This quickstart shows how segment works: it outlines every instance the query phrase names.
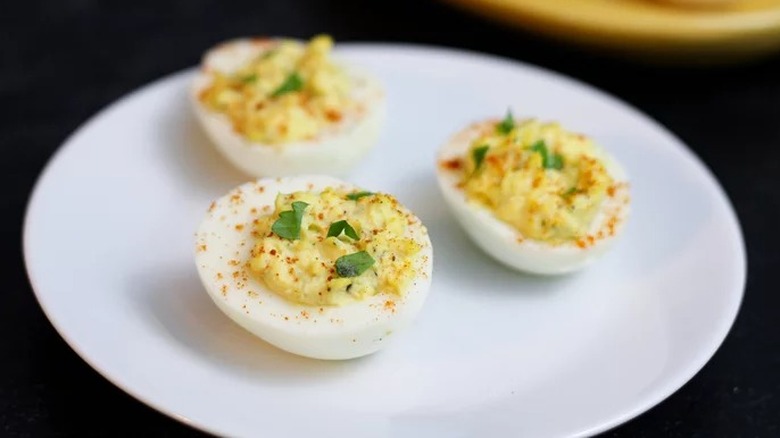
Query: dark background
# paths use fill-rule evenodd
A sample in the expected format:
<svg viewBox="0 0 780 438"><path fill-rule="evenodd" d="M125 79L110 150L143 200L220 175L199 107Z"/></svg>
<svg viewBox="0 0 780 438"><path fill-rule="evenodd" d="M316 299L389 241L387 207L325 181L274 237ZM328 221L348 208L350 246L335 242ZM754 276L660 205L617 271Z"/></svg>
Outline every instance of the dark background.
<svg viewBox="0 0 780 438"><path fill-rule="evenodd" d="M6 256L0 264L4 286L0 290L0 436L149 434L188 435L197 433L142 405L108 383L73 353L53 330L36 303L27 280L19 248L23 211L31 188L41 168L67 135L101 108L139 86L161 76L196 64L202 51L218 41L237 36L264 34L306 37L326 30L339 41L402 41L464 48L501 55L544 66L587 81L632 103L677 133L711 168L723 184L738 212L747 242L749 269L746 296L736 324L720 350L701 372L674 395L644 415L606 434L613 437L693 436L767 437L780 435L780 330L778 326L778 287L780 208L780 165L780 57L732 68L691 69L652 67L572 49L489 23L431 0L360 1L212 1L202 0L113 2L92 0L7 2L0 5L0 117L2 236Z"/></svg>

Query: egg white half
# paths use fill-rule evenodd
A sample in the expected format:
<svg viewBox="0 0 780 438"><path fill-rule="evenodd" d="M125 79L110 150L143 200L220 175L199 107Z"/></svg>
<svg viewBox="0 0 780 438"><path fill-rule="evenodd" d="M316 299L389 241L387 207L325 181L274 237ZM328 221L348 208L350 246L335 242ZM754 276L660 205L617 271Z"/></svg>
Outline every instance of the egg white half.
<svg viewBox="0 0 780 438"><path fill-rule="evenodd" d="M254 219L273 212L276 194L306 190L321 191L328 187L356 190L354 186L328 176L303 176L294 178L262 179L242 185L212 203L197 233L195 255L199 275L211 298L226 315L251 333L282 349L295 354L320 359L348 359L363 356L377 351L412 321L424 304L431 282L433 254L427 231L418 219L407 228L407 236L423 246L416 258L418 272L403 297L381 292L365 300L337 307L317 307L292 302L271 291L246 266L255 243L252 233Z"/></svg>
<svg viewBox="0 0 780 438"><path fill-rule="evenodd" d="M235 130L228 116L211 110L200 101L198 96L212 81L209 71L218 71L228 74L236 71L242 66L274 46L274 41L269 39L238 39L223 43L210 50L204 55L201 66L192 84L190 95L195 114L209 137L223 155L234 165L246 173L256 177L287 176L299 174L324 173L334 175L344 175L362 159L376 143L385 120L386 108L385 92L380 82L368 73L352 65L341 63L352 83L352 96L358 107L312 140L273 145L250 141Z"/></svg>
<svg viewBox="0 0 780 438"><path fill-rule="evenodd" d="M591 263L607 251L622 232L629 213L629 190L625 171L611 156L597 146L597 153L609 173L616 182L621 182L613 197L607 197L603 203L591 226L590 233L595 234L604 229L611 218L615 218L614 232L594 241L583 248L574 243L555 245L523 237L520 232L508 224L495 217L491 211L478 203L468 199L463 189L458 186L460 182L460 173L446 169L439 165L442 161L465 157L470 146L486 129L490 129L496 124L494 119L473 124L456 134L440 148L437 160L437 175L441 191L455 216L471 239L485 252L498 261L514 269L537 274L562 274L578 270Z"/></svg>

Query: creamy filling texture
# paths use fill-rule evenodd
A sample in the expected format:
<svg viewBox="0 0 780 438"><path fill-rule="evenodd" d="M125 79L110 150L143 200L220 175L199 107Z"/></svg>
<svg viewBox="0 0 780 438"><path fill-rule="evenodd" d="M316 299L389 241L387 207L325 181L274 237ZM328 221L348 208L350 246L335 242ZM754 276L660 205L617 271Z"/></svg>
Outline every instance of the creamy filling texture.
<svg viewBox="0 0 780 438"><path fill-rule="evenodd" d="M228 73L217 71L210 72L212 79L210 84L199 93L199 100L210 109L226 115L232 123L235 130L249 140L274 145L313 139L328 126L341 121L355 104L351 98L351 83L346 71L331 60L333 41L329 36L321 35L304 44L290 40L280 40L234 72Z"/></svg>
<svg viewBox="0 0 780 438"><path fill-rule="evenodd" d="M589 138L565 130L555 123L543 123L533 120L518 122L509 115L502 121L484 125L481 132L471 144L465 156L441 165L461 173L460 185L469 200L487 208L499 219L516 229L524 237L555 245L575 241L587 235L595 218L606 198L616 191L616 183L606 168L597 148Z"/></svg>
<svg viewBox="0 0 780 438"><path fill-rule="evenodd" d="M416 261L423 246L410 236L410 226L421 226L416 218L405 210L394 197L384 194L361 192L347 192L329 188L321 192L305 191L277 195L274 212L255 220L253 233L256 239L249 263L250 270L261 279L270 290L291 301L314 306L342 305L362 300L380 293L402 296L419 273Z"/></svg>

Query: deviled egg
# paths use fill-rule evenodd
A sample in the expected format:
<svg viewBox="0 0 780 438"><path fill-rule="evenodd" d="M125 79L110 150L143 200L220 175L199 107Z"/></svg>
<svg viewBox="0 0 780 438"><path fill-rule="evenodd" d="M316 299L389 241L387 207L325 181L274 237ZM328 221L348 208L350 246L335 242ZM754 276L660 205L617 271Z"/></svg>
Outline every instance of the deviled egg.
<svg viewBox="0 0 780 438"><path fill-rule="evenodd" d="M544 123L534 120L516 121L510 113L502 120L489 120L473 124L452 137L439 151L437 171L440 187L454 214L473 241L490 256L512 268L538 274L558 274L570 272L584 267L606 251L621 232L629 214L629 186L625 172L615 159L584 135L568 132L555 123Z"/></svg>
<svg viewBox="0 0 780 438"><path fill-rule="evenodd" d="M370 192L330 177L309 176L290 178L263 179L245 184L212 203L197 233L196 242L196 261L201 280L212 299L225 314L251 333L288 352L319 359L349 359L373 353L382 347L400 330L409 324L424 304L431 283L432 267L432 248L428 233L420 220L390 195Z"/></svg>
<svg viewBox="0 0 780 438"><path fill-rule="evenodd" d="M385 97L382 85L369 74L351 65L334 60L331 55L333 41L329 36L319 35L306 44L294 40L282 39L238 39L221 44L206 53L192 86L191 99L196 115L218 150L233 164L252 176L284 176L309 173L344 174L360 160L377 141L385 116Z"/></svg>

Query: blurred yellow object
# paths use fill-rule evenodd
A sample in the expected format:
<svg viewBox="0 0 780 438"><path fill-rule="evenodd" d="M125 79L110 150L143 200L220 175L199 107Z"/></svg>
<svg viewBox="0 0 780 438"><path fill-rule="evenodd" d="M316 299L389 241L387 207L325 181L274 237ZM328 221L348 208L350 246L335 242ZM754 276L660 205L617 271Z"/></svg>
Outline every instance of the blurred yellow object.
<svg viewBox="0 0 780 438"><path fill-rule="evenodd" d="M735 0L704 8L703 1L679 0L672 2L668 0L445 0L451 3L485 16L553 37L581 44L603 48L650 60L689 63L728 63L761 56L780 51L780 0ZM697 7L682 6L686 3L698 3Z"/></svg>

